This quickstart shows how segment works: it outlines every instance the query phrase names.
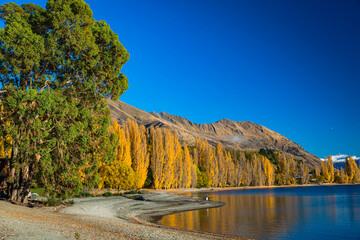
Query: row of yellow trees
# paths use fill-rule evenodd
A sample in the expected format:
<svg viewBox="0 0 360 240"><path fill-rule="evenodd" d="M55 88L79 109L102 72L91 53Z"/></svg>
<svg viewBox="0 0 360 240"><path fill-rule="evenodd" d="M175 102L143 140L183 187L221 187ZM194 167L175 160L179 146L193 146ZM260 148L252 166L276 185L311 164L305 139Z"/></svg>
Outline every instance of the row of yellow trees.
<svg viewBox="0 0 360 240"><path fill-rule="evenodd" d="M144 186L160 189L198 187L252 186L280 184L308 183L309 179L309 168L302 162L298 163L290 157L280 153L274 152L272 162L265 156L256 152L234 151L225 150L220 141L214 149L206 140L197 137L195 146L189 148L186 144L182 146L176 134L167 128L156 128L152 127L147 131L144 126L139 126L135 120L128 119L122 128L115 120L111 125L110 132L118 136L118 140L115 160L107 165L101 165L99 171L101 175L98 188L119 188L123 189L140 188Z"/></svg>
<svg viewBox="0 0 360 240"><path fill-rule="evenodd" d="M320 180L327 183L337 182L338 183L356 183L360 181L360 171L354 159L350 156L351 157L346 157L345 164L345 170L342 168L339 170L335 172L334 169L332 158L330 155L327 160L321 162L321 171Z"/></svg>
<svg viewBox="0 0 360 240"><path fill-rule="evenodd" d="M277 152L266 150L258 152L231 150L226 150L219 141L214 149L205 139L197 138L195 146L189 147L185 143L181 144L176 134L167 128L156 128L152 127L147 131L144 126L138 125L136 121L128 119L122 128L115 120L111 125L109 131L117 141L115 158L110 164L99 163L100 180L97 188L105 188L128 189L147 187L158 189L199 187L252 186L286 185L298 183L305 184L310 181L310 169L304 162L295 160L290 156ZM355 183L360 181L360 170L352 157L346 157L345 169L335 170L331 156L327 160L321 162L321 170L315 169L312 179L321 182ZM0 158L5 158L5 152L0 140ZM83 181L87 181L84 168L80 173Z"/></svg>

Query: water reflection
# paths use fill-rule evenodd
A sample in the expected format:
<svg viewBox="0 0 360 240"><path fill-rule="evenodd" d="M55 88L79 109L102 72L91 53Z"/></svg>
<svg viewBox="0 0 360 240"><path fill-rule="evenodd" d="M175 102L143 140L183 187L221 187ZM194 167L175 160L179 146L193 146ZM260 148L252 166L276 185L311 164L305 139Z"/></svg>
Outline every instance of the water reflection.
<svg viewBox="0 0 360 240"><path fill-rule="evenodd" d="M251 190L247 191L231 191L209 194L210 200L227 202L222 208L208 209L182 213L166 216L160 221L161 224L197 230L227 234L258 239L337 239L341 237L343 239L360 239L359 198L358 193L360 189L359 185L353 186L309 187L298 188Z"/></svg>

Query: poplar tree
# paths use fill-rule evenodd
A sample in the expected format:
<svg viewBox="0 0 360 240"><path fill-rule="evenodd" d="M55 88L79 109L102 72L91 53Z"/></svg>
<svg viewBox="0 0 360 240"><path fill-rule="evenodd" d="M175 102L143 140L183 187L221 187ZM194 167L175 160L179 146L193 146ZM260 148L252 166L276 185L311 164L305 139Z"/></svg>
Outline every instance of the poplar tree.
<svg viewBox="0 0 360 240"><path fill-rule="evenodd" d="M183 168L182 183L182 187L187 188L191 187L192 179L193 164L192 160L188 147L186 143L184 143L183 158Z"/></svg>
<svg viewBox="0 0 360 240"><path fill-rule="evenodd" d="M163 136L162 132L160 128L156 128L156 130L153 126L150 128L151 144L151 165L150 165L152 172L154 187L155 189L159 189L163 187L164 181L163 170L164 172L165 166L164 167L165 160L165 153Z"/></svg>
<svg viewBox="0 0 360 240"><path fill-rule="evenodd" d="M345 170L347 174L348 178L348 181L354 183L358 182L360 179L360 172L358 166L357 167L356 163L352 157L350 155L349 159L348 157L346 157L345 166Z"/></svg>
<svg viewBox="0 0 360 240"><path fill-rule="evenodd" d="M218 171L218 168L217 163L215 157L214 150L210 144L205 140L197 137L196 141L196 145L198 156L198 161L199 171L200 173L205 175L203 179L207 181L204 186L217 186L218 179L214 179Z"/></svg>
<svg viewBox="0 0 360 240"><path fill-rule="evenodd" d="M236 168L231 156L230 152L226 152L225 156L226 160L227 176L227 183L231 186L235 186L236 184Z"/></svg>
<svg viewBox="0 0 360 240"><path fill-rule="evenodd" d="M328 167L329 177L329 182L333 182L334 180L334 168L333 164L332 157L333 156L329 155L328 160L328 165L327 169Z"/></svg>
<svg viewBox="0 0 360 240"><path fill-rule="evenodd" d="M269 186L272 185L273 185L275 177L275 172L273 167L269 160L265 157L263 155L262 160L262 161L265 177L265 185Z"/></svg>
<svg viewBox="0 0 360 240"><path fill-rule="evenodd" d="M217 178L218 185L221 187L225 187L227 182L227 169L228 171L226 160L226 156L225 158L223 147L221 143L219 141L218 143L215 150L216 151L217 169L217 173L214 177L216 180Z"/></svg>
<svg viewBox="0 0 360 240"><path fill-rule="evenodd" d="M136 187L138 179L137 175L131 167L132 163L131 159L130 144L126 137L124 129L114 120L108 131L116 136L117 140L115 143L115 159L111 163L107 164L102 164L99 169L100 175L100 180L98 186L99 190L104 187L108 188L125 189L131 189Z"/></svg>
<svg viewBox="0 0 360 240"><path fill-rule="evenodd" d="M137 188L141 188L144 184L146 180L148 171L149 161L149 156L147 152L147 146L146 131L144 126L139 126L135 120L128 119L125 124L126 138L130 145L130 149L132 164L131 166L137 175L138 179L136 186Z"/></svg>

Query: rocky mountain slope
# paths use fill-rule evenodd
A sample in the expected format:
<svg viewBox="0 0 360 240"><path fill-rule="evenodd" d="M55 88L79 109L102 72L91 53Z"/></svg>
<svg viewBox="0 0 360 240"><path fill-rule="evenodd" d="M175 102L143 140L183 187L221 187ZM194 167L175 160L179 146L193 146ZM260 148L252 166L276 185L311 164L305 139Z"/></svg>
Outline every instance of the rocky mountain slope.
<svg viewBox="0 0 360 240"><path fill-rule="evenodd" d="M200 137L205 139L214 146L218 142L220 142L227 148L246 150L253 150L257 151L262 148L275 150L293 155L297 159L305 159L307 163L313 167L318 167L320 164L320 159L314 155L307 152L300 146L284 136L265 127L248 121L233 121L226 119L219 120L215 123L205 124L196 124L183 117L175 116L164 112L158 113L153 112L149 113L129 105L123 102L108 100L108 104L111 110L111 117L116 120L121 124L125 122L128 118L135 119L138 123L146 126L147 128L151 126L158 127L168 127L174 131L182 141L186 141L190 145L194 145L196 137Z"/></svg>

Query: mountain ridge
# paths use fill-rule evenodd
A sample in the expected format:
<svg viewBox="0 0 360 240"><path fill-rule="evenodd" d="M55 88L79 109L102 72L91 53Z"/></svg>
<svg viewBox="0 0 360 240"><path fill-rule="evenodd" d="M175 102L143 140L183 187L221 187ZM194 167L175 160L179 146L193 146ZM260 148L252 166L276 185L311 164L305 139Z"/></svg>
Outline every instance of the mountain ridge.
<svg viewBox="0 0 360 240"><path fill-rule="evenodd" d="M139 124L143 125L147 128L154 127L165 127L169 128L176 133L181 141L185 142L189 145L194 145L197 137L205 139L211 144L215 146L217 142L221 142L226 148L233 149L259 151L261 148L270 149L292 155L294 158L304 160L312 167L320 167L320 159L314 155L306 151L303 147L280 134L261 125L247 121L233 121L225 118L221 119L214 123L204 123L200 124L192 122L184 117L174 115L164 112L157 113L143 111L121 101L115 101L108 99L107 101L108 105L111 110L111 117L122 124L129 118L136 120Z"/></svg>

